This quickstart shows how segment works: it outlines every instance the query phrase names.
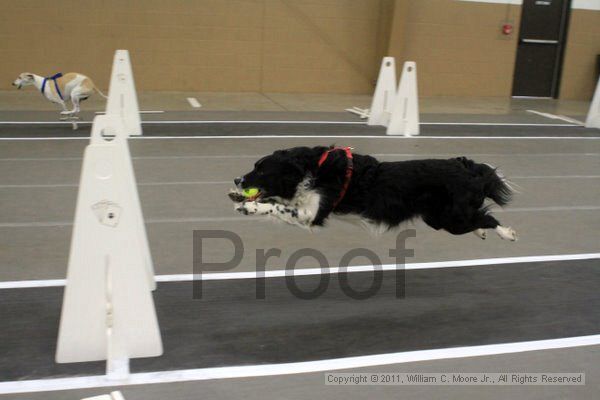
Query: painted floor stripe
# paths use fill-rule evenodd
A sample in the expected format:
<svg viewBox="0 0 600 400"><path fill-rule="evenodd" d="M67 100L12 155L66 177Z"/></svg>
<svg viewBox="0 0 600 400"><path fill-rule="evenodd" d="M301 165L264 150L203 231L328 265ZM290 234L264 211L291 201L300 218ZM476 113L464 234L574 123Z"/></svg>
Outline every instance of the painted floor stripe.
<svg viewBox="0 0 600 400"><path fill-rule="evenodd" d="M158 186L197 185L228 185L232 184L232 180L226 181L175 181L153 182L138 182L137 186ZM547 176L537 175L535 176L511 176L510 180L545 179L600 179L600 175L559 175ZM47 188L78 187L79 183L58 183L56 184L0 184L0 189L19 188Z"/></svg>
<svg viewBox="0 0 600 400"><path fill-rule="evenodd" d="M535 140L599 140L600 136L420 136L412 136L408 137L404 136L362 135L289 135L284 133L277 135L265 135L243 136L245 135L229 136L218 135L212 136L140 136L130 138L136 140L157 140L180 139L250 139L261 139L334 139L338 138L349 139L371 139L406 140L432 139L439 140ZM29 138L33 140L38 138ZM82 139L90 139L86 137Z"/></svg>
<svg viewBox="0 0 600 400"><path fill-rule="evenodd" d="M546 118L562 120L569 123L574 124L581 126L585 125L584 124L583 122L563 115L557 115L549 113L541 112L534 110L526 110L526 112L532 113Z"/></svg>
<svg viewBox="0 0 600 400"><path fill-rule="evenodd" d="M170 218L151 218L145 219L145 224L178 223L211 222L234 222L257 221L268 222L269 220L263 217L240 216L238 217L192 217ZM559 206L537 207L515 207L507 209L496 208L491 210L494 212L503 213L536 212L573 211L591 211L600 210L600 206L590 205L584 205L582 206ZM4 222L0 223L0 228L28 228L57 227L72 226L74 221L48 221L44 222L38 221L33 222Z"/></svg>
<svg viewBox="0 0 600 400"><path fill-rule="evenodd" d="M542 175L539 175L535 176L511 176L510 179L566 179L596 179L600 178L600 175L550 175L546 176Z"/></svg>
<svg viewBox="0 0 600 400"><path fill-rule="evenodd" d="M201 136L147 136L129 137L133 140L194 140L201 139L210 140L214 139L223 140L229 140L248 139L246 140L267 139L331 139L369 139L373 140L380 139L403 140L433 139L438 140L599 140L600 136L413 136L409 137L401 136L365 135L294 135L282 133L278 135L261 135ZM76 137L0 137L0 141L39 141L62 140L89 140L89 136L78 136Z"/></svg>
<svg viewBox="0 0 600 400"><path fill-rule="evenodd" d="M194 97L187 97L187 100L191 107L196 108L201 108L201 105L198 100Z"/></svg>
<svg viewBox="0 0 600 400"><path fill-rule="evenodd" d="M509 354L533 351L559 349L596 345L600 344L600 334L576 337L520 342L414 351L392 353L293 363L240 366L138 373L134 373L124 380L109 379L105 376L93 376L0 382L0 394L10 394L119 386L197 381L221 379L260 377L342 370L382 366L413 362Z"/></svg>
<svg viewBox="0 0 600 400"><path fill-rule="evenodd" d="M209 222L227 222L262 221L267 222L268 220L263 217L249 216L241 216L237 217L193 217L171 218L148 218L143 221L147 224L178 223ZM72 226L74 221L48 221L46 222L14 222L0 223L0 228L23 228L46 227L57 227Z"/></svg>
<svg viewBox="0 0 600 400"><path fill-rule="evenodd" d="M265 154L243 154L237 155L233 154L217 155L175 155L153 156L133 156L132 160L155 160L200 159L242 159L248 159L261 158ZM469 153L467 157L525 157L529 158L534 157L599 157L600 153L541 153L535 154L529 153ZM383 158L386 157L456 157L458 153L371 153L370 156ZM47 157L33 158L29 157L21 158L11 157L13 158L0 158L0 162L25 162L48 161L82 161L83 157Z"/></svg>
<svg viewBox="0 0 600 400"><path fill-rule="evenodd" d="M316 124L367 125L367 121L350 121L314 120L156 120L152 121L142 121L142 124ZM507 123L501 122L497 123L491 122L420 122L420 125L426 125L437 126L441 125L458 126L510 126L567 127L579 127L572 123L565 124L555 123ZM69 125L70 123L63 121L0 121L0 125ZM91 124L93 121L79 121L78 124ZM190 99L196 99L191 97L187 100L194 107ZM145 113L156 113L156 111L148 111Z"/></svg>
<svg viewBox="0 0 600 400"><path fill-rule="evenodd" d="M564 211L585 211L600 210L600 206L549 206L547 207L515 207L507 209L494 209L491 211L496 212L508 213L515 212L541 212Z"/></svg>
<svg viewBox="0 0 600 400"><path fill-rule="evenodd" d="M497 265L544 262L600 259L600 253L584 253L578 254L527 256L495 258L413 263L405 263L404 270L438 269L443 268L456 268L476 266ZM198 280L208 281L213 280L224 280L255 279L259 277L257 271L246 271L244 272L193 274L178 274L156 275L156 282L178 282ZM332 267L328 269L312 268L302 268L296 267L293 272L294 276L303 276L329 274L338 274L342 272L354 273L359 272L370 272L374 270L373 265L365 265L361 266L349 266L343 270L338 267ZM65 285L65 279L48 279L41 280L5 281L0 283L0 289L38 288L43 287L59 287ZM286 277L287 270L271 270L262 272L260 278L269 278ZM382 272L399 269L399 264L385 264L381 266Z"/></svg>
<svg viewBox="0 0 600 400"><path fill-rule="evenodd" d="M231 180L227 181L182 181L160 182L138 182L137 186L159 186L182 185L224 185L226 184L233 185ZM59 184L14 184L0 185L0 189L7 188L51 188L74 187L78 187L80 183L61 183Z"/></svg>
<svg viewBox="0 0 600 400"><path fill-rule="evenodd" d="M142 110L138 112L141 114L161 114L166 112L163 110ZM104 111L96 111L95 114L106 114L106 112Z"/></svg>

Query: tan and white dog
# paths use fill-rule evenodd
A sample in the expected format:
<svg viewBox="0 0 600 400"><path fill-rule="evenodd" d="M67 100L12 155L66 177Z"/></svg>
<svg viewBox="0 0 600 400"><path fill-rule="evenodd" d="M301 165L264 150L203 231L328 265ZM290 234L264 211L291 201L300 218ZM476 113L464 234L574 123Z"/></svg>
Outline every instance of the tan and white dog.
<svg viewBox="0 0 600 400"><path fill-rule="evenodd" d="M45 98L54 103L61 105L64 110L60 113L65 117L61 119L69 119L76 118L76 114L80 113L80 102L90 97L94 92L98 92L102 97L107 98L95 85L93 81L88 77L82 74L72 72L64 74L57 74L51 77L46 78L32 73L25 72L20 74L12 84L19 89L25 86L34 86L43 94ZM71 101L73 108L69 111L65 102Z"/></svg>

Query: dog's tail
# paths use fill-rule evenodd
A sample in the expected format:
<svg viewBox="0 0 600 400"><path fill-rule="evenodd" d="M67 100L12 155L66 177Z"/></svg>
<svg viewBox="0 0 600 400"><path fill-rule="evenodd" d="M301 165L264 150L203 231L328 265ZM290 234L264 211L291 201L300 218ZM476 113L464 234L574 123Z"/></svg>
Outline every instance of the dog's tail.
<svg viewBox="0 0 600 400"><path fill-rule="evenodd" d="M513 188L510 183L502 173L497 168L485 163L476 163L473 161L464 157L462 157L457 159L468 169L472 171L481 178L483 185L483 189L484 195L492 200L498 205L503 206L509 203L512 199L515 190Z"/></svg>
<svg viewBox="0 0 600 400"><path fill-rule="evenodd" d="M107 96L97 87L93 81L92 80L92 84L95 91L99 94L106 99L108 99L108 96Z"/></svg>

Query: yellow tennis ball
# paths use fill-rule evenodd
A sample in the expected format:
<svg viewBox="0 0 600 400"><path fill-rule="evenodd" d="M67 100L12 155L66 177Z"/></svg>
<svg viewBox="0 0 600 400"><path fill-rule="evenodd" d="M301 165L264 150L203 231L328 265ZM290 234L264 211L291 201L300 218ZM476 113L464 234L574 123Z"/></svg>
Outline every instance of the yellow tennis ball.
<svg viewBox="0 0 600 400"><path fill-rule="evenodd" d="M251 198L257 196L259 193L259 189L257 188L250 188L242 190L242 193L244 197Z"/></svg>

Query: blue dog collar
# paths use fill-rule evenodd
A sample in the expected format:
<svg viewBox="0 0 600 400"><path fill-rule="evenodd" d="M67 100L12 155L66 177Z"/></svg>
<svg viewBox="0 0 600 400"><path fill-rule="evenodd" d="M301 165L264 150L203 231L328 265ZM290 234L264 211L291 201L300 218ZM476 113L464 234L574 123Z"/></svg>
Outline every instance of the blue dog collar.
<svg viewBox="0 0 600 400"><path fill-rule="evenodd" d="M61 100L64 100L61 92L60 91L58 84L56 80L56 79L61 77L64 75L60 72L50 77L45 77L43 81L41 89L41 93L44 94L45 87L48 80L53 80L55 85L55 88Z"/></svg>

